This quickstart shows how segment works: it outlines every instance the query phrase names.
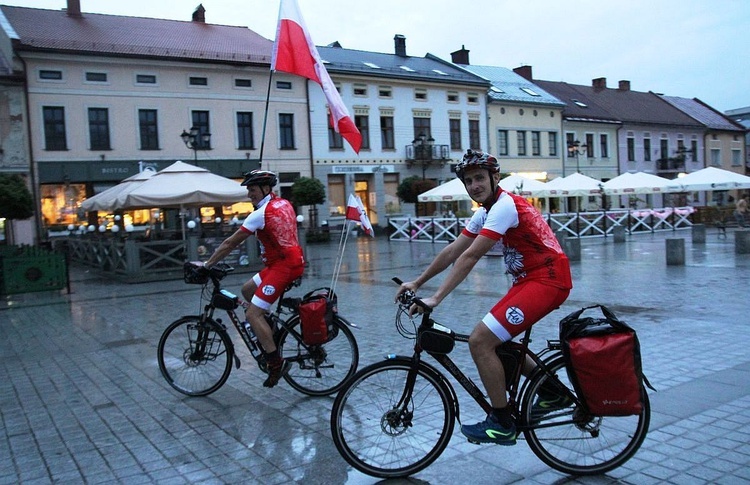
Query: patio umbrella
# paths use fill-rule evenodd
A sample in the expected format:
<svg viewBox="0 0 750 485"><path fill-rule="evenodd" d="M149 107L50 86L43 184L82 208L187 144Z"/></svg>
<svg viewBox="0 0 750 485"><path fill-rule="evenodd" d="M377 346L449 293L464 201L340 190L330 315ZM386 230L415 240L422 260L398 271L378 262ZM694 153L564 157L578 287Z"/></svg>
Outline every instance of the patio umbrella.
<svg viewBox="0 0 750 485"><path fill-rule="evenodd" d="M177 161L149 178L132 190L121 194L116 199L116 208L125 209L159 207L197 207L215 204L229 204L247 200L247 190L235 181L212 173L206 169L194 166L181 161Z"/></svg>
<svg viewBox="0 0 750 485"><path fill-rule="evenodd" d="M649 194L669 192L667 186L671 181L665 178L643 172L632 173L626 172L602 184L606 195L612 195Z"/></svg>
<svg viewBox="0 0 750 485"><path fill-rule="evenodd" d="M141 183L155 174L155 172L150 170L145 170L125 179L118 184L103 191L93 196L88 198L81 203L81 209L87 212L94 211L102 211L111 212L116 209L117 197L133 190Z"/></svg>
<svg viewBox="0 0 750 485"><path fill-rule="evenodd" d="M707 167L671 181L668 187L671 191L704 191L725 190L750 188L750 177L734 172L713 167Z"/></svg>
<svg viewBox="0 0 750 485"><path fill-rule="evenodd" d="M547 184L543 182L516 174L513 174L500 180L499 185L506 191L515 193L527 197L540 197L544 196Z"/></svg>
<svg viewBox="0 0 750 485"><path fill-rule="evenodd" d="M542 196L555 197L572 197L594 195L600 194L602 182L577 172L565 177L555 179L545 184L545 190Z"/></svg>
<svg viewBox="0 0 750 485"><path fill-rule="evenodd" d="M237 182L212 173L208 170L185 163L181 161L177 161L141 183L135 189L122 194L116 198L116 208L123 209L148 208L154 207L165 208L180 208L181 212L186 207L199 207L213 205L224 205L247 200L247 190ZM185 239L185 220L182 216L182 234Z"/></svg>
<svg viewBox="0 0 750 485"><path fill-rule="evenodd" d="M463 185L462 180L455 178L417 196L419 202L446 202L464 200L471 200Z"/></svg>

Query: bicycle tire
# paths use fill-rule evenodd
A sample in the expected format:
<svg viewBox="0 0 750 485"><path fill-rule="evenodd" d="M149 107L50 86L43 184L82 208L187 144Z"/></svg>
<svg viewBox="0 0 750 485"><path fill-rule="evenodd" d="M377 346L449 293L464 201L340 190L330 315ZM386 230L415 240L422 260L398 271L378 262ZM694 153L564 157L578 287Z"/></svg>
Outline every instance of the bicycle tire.
<svg viewBox="0 0 750 485"><path fill-rule="evenodd" d="M601 417L586 415L573 404L543 416L535 415L532 409L542 383L549 378L548 374L540 371L531 377L523 397L521 408L521 421L531 425L523 432L529 447L542 461L555 470L572 475L596 475L605 473L619 467L631 458L638 450L647 434L650 422L650 402L644 389L642 399L643 407L640 415L626 416L611 416ZM563 357L560 355L547 361L549 370L557 375L558 379L575 394L568 378Z"/></svg>
<svg viewBox="0 0 750 485"><path fill-rule="evenodd" d="M277 344L281 355L291 364L288 371L284 376L285 381L294 389L304 394L312 396L328 396L338 391L351 376L357 371L359 356L358 346L353 334L348 326L340 317L336 317L335 324L338 328L338 333L335 338L325 343L307 346L301 342L301 322L298 316L294 316L288 323L287 328L282 327L279 335Z"/></svg>
<svg viewBox="0 0 750 485"><path fill-rule="evenodd" d="M159 366L162 375L171 386L178 391L189 396L206 396L220 388L227 380L232 369L233 357L233 347L230 339L223 326L213 320L201 321L200 316L187 316L179 319L169 325L163 333L159 341L157 353ZM199 338L205 342L205 351L197 351Z"/></svg>
<svg viewBox="0 0 750 485"><path fill-rule="evenodd" d="M435 461L445 449L451 439L455 422L455 404L451 390L438 372L421 363L419 367L408 414L394 413L394 408L402 397L407 376L412 366L412 360L405 356L373 364L362 369L346 383L335 399L331 415L331 432L334 443L341 456L353 467L363 473L379 478L396 478L409 476L422 470Z"/></svg>

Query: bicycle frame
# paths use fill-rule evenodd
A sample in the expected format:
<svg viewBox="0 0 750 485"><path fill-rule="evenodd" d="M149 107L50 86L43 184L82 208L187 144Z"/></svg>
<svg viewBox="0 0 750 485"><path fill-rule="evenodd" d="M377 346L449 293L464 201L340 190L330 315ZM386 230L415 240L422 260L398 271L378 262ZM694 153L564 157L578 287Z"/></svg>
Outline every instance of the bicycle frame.
<svg viewBox="0 0 750 485"><path fill-rule="evenodd" d="M421 332L432 327L434 323L429 319L430 312L424 312L418 329L416 341L412 358L413 364L408 375L404 391L397 405L398 408L410 401L420 363L432 368L429 364L422 362L421 355L424 351L438 362L462 387L487 414L491 413L493 408L483 393L470 377L466 375L447 354L431 352L422 348L419 342ZM557 349L554 343L550 342L538 355L529 349L531 327L525 331L520 343L511 341L502 344L506 349L517 352L515 371L512 376L506 376L506 385L509 396L508 401L511 411L519 424L518 431L522 432L526 429L558 426L568 422L558 422L551 424L522 424L518 418L520 414L519 405L529 379L521 385L521 380L524 361L527 355L536 363L535 373L544 372L552 379L557 380L556 376L550 372L545 363L548 358L543 358L546 354ZM455 390L442 373L435 369L436 374L446 383L451 392L455 405L454 410L460 423L459 403ZM456 333L453 337L456 342L468 343L469 335ZM575 402L580 405L578 398L571 393L569 397Z"/></svg>

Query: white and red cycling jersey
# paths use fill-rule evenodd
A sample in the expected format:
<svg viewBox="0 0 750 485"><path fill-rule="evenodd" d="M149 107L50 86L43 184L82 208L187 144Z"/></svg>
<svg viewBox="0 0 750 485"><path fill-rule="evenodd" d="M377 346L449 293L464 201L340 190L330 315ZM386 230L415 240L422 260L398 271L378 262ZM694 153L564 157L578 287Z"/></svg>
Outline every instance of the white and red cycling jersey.
<svg viewBox="0 0 750 485"><path fill-rule="evenodd" d="M540 213L522 197L498 188L496 202L487 210L484 206L478 209L461 233L473 239L481 235L497 241L502 250L507 272L512 275L514 284L530 280L534 280L563 289L572 289L572 282L568 260L553 232Z"/></svg>
<svg viewBox="0 0 750 485"><path fill-rule="evenodd" d="M290 202L278 196L272 192L261 201L252 213L248 215L240 229L256 236L261 245L261 257L266 266L277 264L283 264L287 266L296 266L304 264L303 252L298 239L296 213Z"/></svg>

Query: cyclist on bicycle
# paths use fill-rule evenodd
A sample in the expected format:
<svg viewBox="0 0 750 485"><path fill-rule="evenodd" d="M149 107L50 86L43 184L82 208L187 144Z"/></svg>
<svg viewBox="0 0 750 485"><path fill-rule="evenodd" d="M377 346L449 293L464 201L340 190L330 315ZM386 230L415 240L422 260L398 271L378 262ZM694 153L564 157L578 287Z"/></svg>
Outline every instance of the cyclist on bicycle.
<svg viewBox="0 0 750 485"><path fill-rule="evenodd" d="M572 284L568 259L563 252L552 230L538 211L522 197L504 190L498 186L500 178L498 161L494 156L469 149L455 169L469 195L480 207L458 237L441 251L416 280L401 284L398 295L408 290L415 291L429 280L455 263L435 293L422 301L430 308L434 308L464 280L482 256L497 244L502 248L506 269L513 279L512 287L473 329L469 339L470 351L493 408L485 421L472 425L461 425L461 431L470 441L511 445L516 443L516 427L507 404L504 367L494 351L498 346L519 334L561 305L568 297ZM525 376L533 370L533 361L528 357L524 369ZM557 395L553 389L547 389L552 401ZM421 309L412 307L412 314Z"/></svg>
<svg viewBox="0 0 750 485"><path fill-rule="evenodd" d="M265 353L268 366L268 377L263 385L267 387L274 387L288 369L288 363L280 356L273 339L273 331L265 320L265 315L287 286L303 275L304 265L303 252L298 239L296 212L290 202L276 195L273 191L278 179L275 173L268 171L255 170L245 173L242 185L247 187L249 197L255 210L248 215L239 229L223 241L210 258L205 262L205 266L209 267L219 262L251 235L256 235L261 247L261 255L265 268L255 275L242 286L243 298L250 303L246 310L245 314Z"/></svg>

